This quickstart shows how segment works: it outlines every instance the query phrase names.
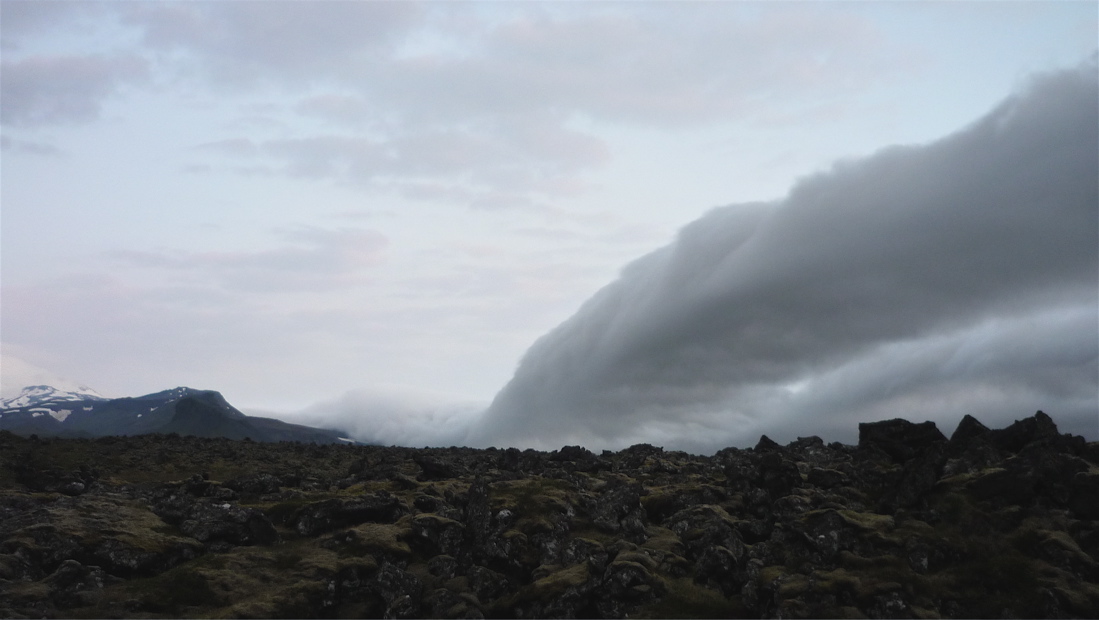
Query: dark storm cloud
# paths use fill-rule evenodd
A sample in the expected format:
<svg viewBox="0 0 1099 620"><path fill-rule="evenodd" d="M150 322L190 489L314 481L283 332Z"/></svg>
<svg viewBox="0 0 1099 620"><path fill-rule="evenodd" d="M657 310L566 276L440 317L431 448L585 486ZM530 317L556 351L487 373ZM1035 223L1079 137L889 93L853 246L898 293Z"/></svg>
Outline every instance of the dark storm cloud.
<svg viewBox="0 0 1099 620"><path fill-rule="evenodd" d="M936 419L949 428L966 412L996 416L994 424L1031 414L1037 406L1096 438L1099 341L1099 134L1099 91L1094 58L1076 70L1041 76L970 127L928 146L895 147L802 180L782 202L734 206L717 209L682 230L676 242L633 263L571 318L536 342L469 438L473 444L558 446L572 441L593 445L621 445L642 440L703 449L753 441L761 431L788 436L825 433L872 418Z"/></svg>
<svg viewBox="0 0 1099 620"><path fill-rule="evenodd" d="M553 193L560 180L602 163L610 157L603 142L589 136L545 124L529 123L520 127L483 127L478 131L455 129L414 132L387 140L331 134L306 138L274 140L256 143L246 138L231 139L200 145L200 149L236 157L249 158L273 165L272 170L298 177L335 179L354 184L372 183L381 177L401 179L466 179L478 187L502 190L532 187L546 193Z"/></svg>

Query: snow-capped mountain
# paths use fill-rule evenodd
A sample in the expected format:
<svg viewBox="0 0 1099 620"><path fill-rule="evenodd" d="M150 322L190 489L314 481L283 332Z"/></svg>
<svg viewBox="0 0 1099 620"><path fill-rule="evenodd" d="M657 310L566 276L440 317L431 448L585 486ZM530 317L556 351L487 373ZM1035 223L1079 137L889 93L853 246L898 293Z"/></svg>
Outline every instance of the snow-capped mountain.
<svg viewBox="0 0 1099 620"><path fill-rule="evenodd" d="M72 391L62 390L46 385L25 386L19 395L8 399L0 399L0 409L37 406L44 403L56 401L81 401L85 400L104 401L108 399L97 392L93 389L83 385Z"/></svg>
<svg viewBox="0 0 1099 620"><path fill-rule="evenodd" d="M132 398L107 399L92 390L65 391L41 385L28 387L17 397L0 401L0 429L24 435L30 434L81 437L167 433L236 439L250 438L257 441L298 441L322 443L339 442L339 432L286 423L275 419L247 416L228 403L219 392L181 387Z"/></svg>

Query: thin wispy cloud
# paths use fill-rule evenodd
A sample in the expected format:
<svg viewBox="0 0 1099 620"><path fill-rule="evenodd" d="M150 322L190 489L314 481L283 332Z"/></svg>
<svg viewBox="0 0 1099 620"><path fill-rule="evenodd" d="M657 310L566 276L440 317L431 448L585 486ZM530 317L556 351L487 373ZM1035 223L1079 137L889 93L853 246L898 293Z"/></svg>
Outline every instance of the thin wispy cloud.
<svg viewBox="0 0 1099 620"><path fill-rule="evenodd" d="M383 260L387 239L375 231L364 229L345 229L337 230L303 229L283 233L287 244L280 247L256 251L214 252L163 251L159 252L124 250L112 252L110 257L135 269L151 269L176 274L179 282L215 284L226 290L245 291L327 290L353 285L355 280L366 276L370 268Z"/></svg>

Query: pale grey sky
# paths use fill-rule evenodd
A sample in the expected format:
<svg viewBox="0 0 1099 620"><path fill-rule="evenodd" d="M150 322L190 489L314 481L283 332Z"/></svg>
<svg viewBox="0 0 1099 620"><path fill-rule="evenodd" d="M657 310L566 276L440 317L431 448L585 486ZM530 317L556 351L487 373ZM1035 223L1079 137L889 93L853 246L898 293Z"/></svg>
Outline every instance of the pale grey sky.
<svg viewBox="0 0 1099 620"><path fill-rule="evenodd" d="M566 320L633 260L671 242L679 230L718 206L783 199L800 179L894 144L928 144L975 121L1038 72L1076 66L1096 50L1097 22L1095 3L748 3L27 2L0 0L2 115L2 263L2 390L5 396L32 382L82 382L109 396L135 395L181 385L219 390L240 408L311 418L336 410L385 431L380 439L420 443L450 438L471 423L510 379L531 344ZM653 427L657 437L674 437L687 425L674 415Z"/></svg>

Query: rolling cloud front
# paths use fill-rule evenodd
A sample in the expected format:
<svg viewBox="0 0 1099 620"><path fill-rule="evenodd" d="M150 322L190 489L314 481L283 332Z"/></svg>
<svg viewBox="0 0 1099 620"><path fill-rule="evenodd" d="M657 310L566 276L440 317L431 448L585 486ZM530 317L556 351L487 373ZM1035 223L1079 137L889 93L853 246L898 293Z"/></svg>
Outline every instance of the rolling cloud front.
<svg viewBox="0 0 1099 620"><path fill-rule="evenodd" d="M645 441L697 452L753 443L762 432L782 441L817 433L832 440L853 440L858 422L897 417L935 420L948 434L965 413L992 425L1002 425L1042 409L1054 415L1064 430L1096 437L1099 407L1099 134L1099 94L1094 57L1076 70L1042 75L972 125L929 145L889 147L865 159L839 162L830 170L801 180L783 201L719 207L683 228L674 242L635 261L569 319L538 340L466 439L469 444L552 448L567 444L617 448Z"/></svg>

